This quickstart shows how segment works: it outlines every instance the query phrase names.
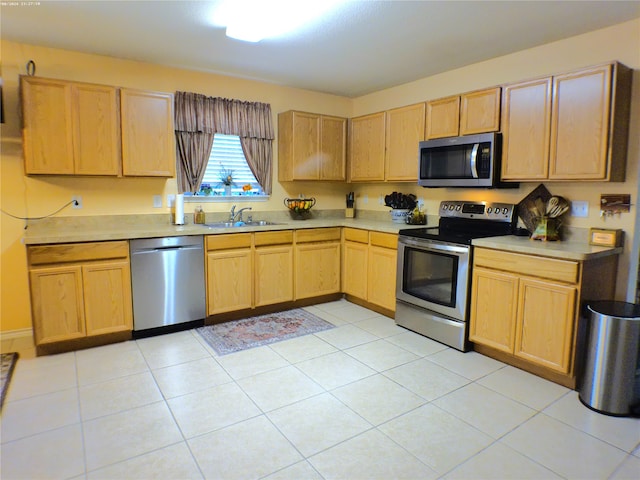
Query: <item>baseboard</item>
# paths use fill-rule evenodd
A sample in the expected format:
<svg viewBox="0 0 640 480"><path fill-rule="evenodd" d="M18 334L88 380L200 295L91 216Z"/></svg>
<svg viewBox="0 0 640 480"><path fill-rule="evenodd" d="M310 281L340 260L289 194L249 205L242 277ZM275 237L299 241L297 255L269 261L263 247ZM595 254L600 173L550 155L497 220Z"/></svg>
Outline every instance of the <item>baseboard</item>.
<svg viewBox="0 0 640 480"><path fill-rule="evenodd" d="M0 332L0 338L3 340L13 340L27 337L32 339L33 335L33 330L30 328L24 328L26 329L21 329L5 331Z"/></svg>

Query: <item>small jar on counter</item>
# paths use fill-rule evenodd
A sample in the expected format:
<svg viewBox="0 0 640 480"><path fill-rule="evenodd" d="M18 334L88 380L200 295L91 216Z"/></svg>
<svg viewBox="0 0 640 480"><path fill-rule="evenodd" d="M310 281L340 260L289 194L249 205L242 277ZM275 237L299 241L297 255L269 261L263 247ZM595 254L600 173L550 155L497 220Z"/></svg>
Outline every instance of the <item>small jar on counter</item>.
<svg viewBox="0 0 640 480"><path fill-rule="evenodd" d="M201 206L197 206L194 211L194 224L204 224L205 222L205 213L202 207Z"/></svg>

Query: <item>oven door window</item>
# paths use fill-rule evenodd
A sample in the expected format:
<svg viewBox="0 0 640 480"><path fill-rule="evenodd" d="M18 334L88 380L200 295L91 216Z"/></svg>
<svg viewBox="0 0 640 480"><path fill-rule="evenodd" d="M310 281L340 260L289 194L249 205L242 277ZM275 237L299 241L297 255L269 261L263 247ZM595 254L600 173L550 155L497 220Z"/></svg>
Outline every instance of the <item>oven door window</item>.
<svg viewBox="0 0 640 480"><path fill-rule="evenodd" d="M408 247L404 249L404 259L402 285L402 290L407 294L425 301L434 303L449 307L456 307L457 274L458 270L458 256Z"/></svg>

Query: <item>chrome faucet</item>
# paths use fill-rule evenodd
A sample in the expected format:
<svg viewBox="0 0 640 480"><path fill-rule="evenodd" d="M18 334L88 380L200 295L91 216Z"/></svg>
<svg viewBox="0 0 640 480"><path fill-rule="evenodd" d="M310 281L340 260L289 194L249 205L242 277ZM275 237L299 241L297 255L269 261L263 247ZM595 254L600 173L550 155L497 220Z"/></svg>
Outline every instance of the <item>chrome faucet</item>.
<svg viewBox="0 0 640 480"><path fill-rule="evenodd" d="M230 221L233 222L243 222L243 217L242 215L244 210L252 210L252 207L246 207L242 208L236 212L235 211L235 205L234 205L231 210L230 215Z"/></svg>

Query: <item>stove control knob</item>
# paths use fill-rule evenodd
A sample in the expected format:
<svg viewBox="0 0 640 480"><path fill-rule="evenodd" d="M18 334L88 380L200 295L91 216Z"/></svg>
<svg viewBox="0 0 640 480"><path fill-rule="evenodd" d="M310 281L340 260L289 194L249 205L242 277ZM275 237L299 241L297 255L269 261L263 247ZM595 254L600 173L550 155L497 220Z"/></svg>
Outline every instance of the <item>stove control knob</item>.
<svg viewBox="0 0 640 480"><path fill-rule="evenodd" d="M453 211L455 207L454 205L449 205L449 207L448 207L450 211Z"/></svg>
<svg viewBox="0 0 640 480"><path fill-rule="evenodd" d="M490 214L492 213L492 207L488 207L487 209L487 213Z"/></svg>
<svg viewBox="0 0 640 480"><path fill-rule="evenodd" d="M459 205L458 204L455 208L456 211L460 211L461 210L461 206Z"/></svg>
<svg viewBox="0 0 640 480"><path fill-rule="evenodd" d="M506 208L503 208L502 213L506 215L508 212L508 208L504 207Z"/></svg>

